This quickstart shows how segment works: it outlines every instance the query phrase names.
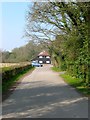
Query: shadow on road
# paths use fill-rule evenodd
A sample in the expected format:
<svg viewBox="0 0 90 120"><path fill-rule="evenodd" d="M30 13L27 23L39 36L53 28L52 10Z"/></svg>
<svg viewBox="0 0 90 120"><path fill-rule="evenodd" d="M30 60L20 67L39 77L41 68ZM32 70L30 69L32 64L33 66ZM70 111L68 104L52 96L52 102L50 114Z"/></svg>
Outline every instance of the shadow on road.
<svg viewBox="0 0 90 120"><path fill-rule="evenodd" d="M66 85L57 85L49 84L45 86L44 84L43 86L43 80L41 84L41 82L41 81L35 81L35 83L33 82L31 82L31 86L26 88L24 88L24 87L20 89L18 87L16 90L10 97L10 98L7 102L3 103L2 113L3 117L7 118L11 117L16 118L87 118L88 116L88 103L87 99L79 95L78 94L73 88ZM28 87L28 83L29 82L25 83ZM42 84L42 86L40 86L38 85ZM69 88L69 93L67 92Z"/></svg>

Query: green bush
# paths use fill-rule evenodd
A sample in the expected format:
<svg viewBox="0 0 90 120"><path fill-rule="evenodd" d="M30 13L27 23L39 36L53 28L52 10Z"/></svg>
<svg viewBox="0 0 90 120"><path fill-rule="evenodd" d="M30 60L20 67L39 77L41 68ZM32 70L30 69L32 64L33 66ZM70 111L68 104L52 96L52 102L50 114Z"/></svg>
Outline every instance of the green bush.
<svg viewBox="0 0 90 120"><path fill-rule="evenodd" d="M61 71L59 67L52 67L52 70L56 72L60 72Z"/></svg>
<svg viewBox="0 0 90 120"><path fill-rule="evenodd" d="M4 71L1 73L0 73L2 80L2 93L6 92L15 82L15 81L19 80L21 76L31 69L34 68L30 65L25 65L27 66L24 66L20 67L22 66L14 68L13 68L9 70L9 69L6 70L5 68Z"/></svg>
<svg viewBox="0 0 90 120"><path fill-rule="evenodd" d="M60 67L60 68L62 71L66 71L67 67L65 63L63 62Z"/></svg>
<svg viewBox="0 0 90 120"><path fill-rule="evenodd" d="M22 72L27 70L33 67L30 65L26 65L28 66L23 66L15 68L13 68L9 70L10 69L3 71L2 72L2 84L6 83L8 81L12 80L12 77L16 76L18 74L22 73Z"/></svg>

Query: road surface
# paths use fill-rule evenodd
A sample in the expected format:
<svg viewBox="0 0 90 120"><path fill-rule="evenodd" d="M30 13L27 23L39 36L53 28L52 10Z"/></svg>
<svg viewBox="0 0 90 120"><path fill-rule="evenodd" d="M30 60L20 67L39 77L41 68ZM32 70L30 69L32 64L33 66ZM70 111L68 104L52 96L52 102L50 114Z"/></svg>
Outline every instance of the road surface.
<svg viewBox="0 0 90 120"><path fill-rule="evenodd" d="M53 72L50 67L52 66L50 65L46 65L43 67L39 67L34 70L31 74L25 77L17 87L13 93L14 94L11 94L9 98L5 100L2 104L2 117L5 118L88 118L88 100L86 97L82 97L79 93L75 91L75 89L65 83L61 77L60 79L59 73Z"/></svg>

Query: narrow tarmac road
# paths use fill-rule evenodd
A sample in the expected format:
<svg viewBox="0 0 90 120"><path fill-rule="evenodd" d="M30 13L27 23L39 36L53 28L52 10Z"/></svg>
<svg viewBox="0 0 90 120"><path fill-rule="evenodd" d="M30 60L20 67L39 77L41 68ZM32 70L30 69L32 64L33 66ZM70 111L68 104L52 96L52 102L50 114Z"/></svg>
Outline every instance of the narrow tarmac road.
<svg viewBox="0 0 90 120"><path fill-rule="evenodd" d="M88 118L88 98L84 97L82 97L79 93L75 91L75 89L68 85L59 77L59 73L54 72L50 69L51 65L46 65L43 67L39 67L34 70L31 74L25 77L17 87L11 96L2 103L2 117L5 118Z"/></svg>

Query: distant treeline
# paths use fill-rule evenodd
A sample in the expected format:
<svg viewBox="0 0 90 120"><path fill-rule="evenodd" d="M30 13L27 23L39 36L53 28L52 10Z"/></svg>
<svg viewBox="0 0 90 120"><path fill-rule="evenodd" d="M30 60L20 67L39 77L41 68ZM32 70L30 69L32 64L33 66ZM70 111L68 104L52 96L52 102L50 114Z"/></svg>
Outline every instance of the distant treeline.
<svg viewBox="0 0 90 120"><path fill-rule="evenodd" d="M24 46L17 48L15 48L11 51L13 52L5 51L0 51L1 52L0 56L0 60L2 60L2 63L8 63L11 62L9 63L23 62L30 61L35 57L39 54L37 53L40 53L44 48L44 50L48 49L47 46L47 44L45 43L39 43L37 44L33 41L29 41L31 42L27 42L29 43Z"/></svg>

